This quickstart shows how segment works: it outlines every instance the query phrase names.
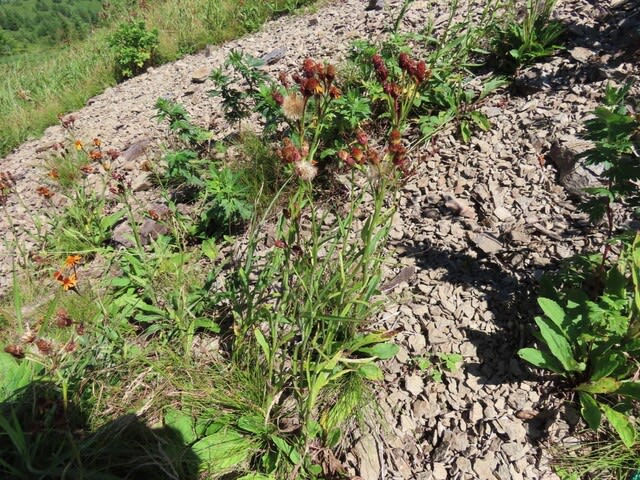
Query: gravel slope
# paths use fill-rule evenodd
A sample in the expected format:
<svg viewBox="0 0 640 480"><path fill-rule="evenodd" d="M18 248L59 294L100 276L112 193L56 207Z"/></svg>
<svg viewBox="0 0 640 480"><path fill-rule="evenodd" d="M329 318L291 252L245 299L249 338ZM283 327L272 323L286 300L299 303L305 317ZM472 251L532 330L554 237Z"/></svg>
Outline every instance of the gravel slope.
<svg viewBox="0 0 640 480"><path fill-rule="evenodd" d="M391 252L396 263L389 272L389 280L399 273L397 284L388 294L396 303L379 322L389 328L402 327L400 356L386 365L387 376L378 400L388 424L384 433L356 435L353 450L345 454L353 472L365 479L553 479L545 452L547 445L570 440L578 418L576 412L559 405L549 383L536 377L517 358L515 352L529 340L527 323L535 306L535 277L559 260L598 244L598 236L568 196L569 183L560 182L550 153L553 143L562 148L578 131L587 113L596 106L606 83L639 74L637 50L632 33L638 9L634 2L559 1L557 15L569 24L567 51L519 75L516 89L492 96L482 108L494 126L465 145L449 133L411 153L418 173L406 186L392 233ZM88 141L98 135L107 147L127 152L112 165L130 178L142 203L154 199L146 187L147 173L140 168L145 161L152 161L166 135L165 127L154 119L154 100L165 95L185 105L199 124L212 128L221 137L228 133L216 101L207 95L212 82L193 83L193 73L218 67L233 48L258 56L286 47L285 58L266 69L273 73L296 70L305 56L335 61L345 56L352 39L380 37L396 16L401 1L391 1L383 12L364 12L365 0L346 0L331 3L312 14L278 19L252 35L157 68L117 86L90 100L87 106L76 113L75 137ZM29 249L33 247L34 220L47 205L34 189L46 182L45 161L53 144L63 141L68 133L58 126L49 128L42 138L26 143L0 161L0 171L12 173L18 194L9 195L0 223L6 241L0 243L0 267L0 294L10 286L15 236ZM414 366L417 357L435 353L460 353L464 358L461 369L435 382ZM405 18L403 30L418 30L428 17L443 18L445 2L416 1Z"/></svg>

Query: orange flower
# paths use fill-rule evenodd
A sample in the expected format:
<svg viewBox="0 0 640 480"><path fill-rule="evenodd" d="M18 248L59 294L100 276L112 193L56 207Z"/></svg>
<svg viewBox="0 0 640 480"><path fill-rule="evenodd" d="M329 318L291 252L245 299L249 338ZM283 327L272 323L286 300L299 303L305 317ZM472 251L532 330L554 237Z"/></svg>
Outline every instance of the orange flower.
<svg viewBox="0 0 640 480"><path fill-rule="evenodd" d="M83 144L80 139L75 141L75 146L78 151L83 149Z"/></svg>
<svg viewBox="0 0 640 480"><path fill-rule="evenodd" d="M93 160L101 160L103 156L102 152L100 150L96 149L92 149L89 153L90 158Z"/></svg>
<svg viewBox="0 0 640 480"><path fill-rule="evenodd" d="M59 172L54 168L53 170L52 168L48 174L49 177L55 180L58 180L59 178Z"/></svg>
<svg viewBox="0 0 640 480"><path fill-rule="evenodd" d="M71 268L80 263L80 262L82 258L80 255L70 255L66 258L65 263L65 267L67 268Z"/></svg>
<svg viewBox="0 0 640 480"><path fill-rule="evenodd" d="M39 186L36 190L37 193L46 199L53 197L54 193L48 187L44 186Z"/></svg>
<svg viewBox="0 0 640 480"><path fill-rule="evenodd" d="M68 277L64 277L62 281L62 283L64 291L67 291L71 289L75 289L77 284L77 278L75 273L73 273Z"/></svg>
<svg viewBox="0 0 640 480"><path fill-rule="evenodd" d="M100 147L101 145L101 140L99 138L95 138L93 139L93 143L96 147Z"/></svg>
<svg viewBox="0 0 640 480"><path fill-rule="evenodd" d="M64 276L60 271L56 271L54 274L54 277L57 281L62 282L63 282Z"/></svg>

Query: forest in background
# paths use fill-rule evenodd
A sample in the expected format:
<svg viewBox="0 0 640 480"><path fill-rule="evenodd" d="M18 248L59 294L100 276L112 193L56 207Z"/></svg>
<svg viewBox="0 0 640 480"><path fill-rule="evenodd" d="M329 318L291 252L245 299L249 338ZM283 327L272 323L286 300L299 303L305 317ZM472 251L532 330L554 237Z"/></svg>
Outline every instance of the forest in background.
<svg viewBox="0 0 640 480"><path fill-rule="evenodd" d="M0 56L8 56L20 53L29 52L66 43L86 37L94 25L100 22L103 5L103 0L0 0Z"/></svg>

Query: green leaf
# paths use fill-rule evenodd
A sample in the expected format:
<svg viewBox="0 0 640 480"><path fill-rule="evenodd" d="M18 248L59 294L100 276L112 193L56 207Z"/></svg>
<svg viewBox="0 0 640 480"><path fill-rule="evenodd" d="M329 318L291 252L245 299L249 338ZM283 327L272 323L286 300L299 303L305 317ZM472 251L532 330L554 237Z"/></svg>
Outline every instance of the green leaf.
<svg viewBox="0 0 640 480"><path fill-rule="evenodd" d="M254 449L253 442L234 430L225 428L196 442L192 447L193 452L203 464L207 465L209 469L214 471L227 469L248 460Z"/></svg>
<svg viewBox="0 0 640 480"><path fill-rule="evenodd" d="M613 378L609 377L604 377L594 382L583 383L577 386L576 390L593 394L598 394L611 393L616 391L620 386L620 382Z"/></svg>
<svg viewBox="0 0 640 480"><path fill-rule="evenodd" d="M237 425L239 429L243 430L247 432L252 433L259 435L264 434L266 430L265 422L263 417L256 415L244 415L238 419Z"/></svg>
<svg viewBox="0 0 640 480"><path fill-rule="evenodd" d="M468 143L470 140L472 135L471 132L468 121L464 120L463 119L460 123L460 131L461 137L464 143Z"/></svg>
<svg viewBox="0 0 640 480"><path fill-rule="evenodd" d="M593 382L608 376L625 362L625 357L617 352L612 352L608 351L598 355L592 355L592 373L589 379Z"/></svg>
<svg viewBox="0 0 640 480"><path fill-rule="evenodd" d="M357 350L360 352L366 353L373 357L376 357L382 360L386 360L392 358L397 354L399 350L399 346L392 343L387 342L383 343L377 344L371 347L364 347Z"/></svg>
<svg viewBox="0 0 640 480"><path fill-rule="evenodd" d="M586 365L578 363L573 357L571 346L557 325L545 317L536 317L535 320L540 330L540 335L553 355L559 360L566 372L579 372L584 371Z"/></svg>
<svg viewBox="0 0 640 480"><path fill-rule="evenodd" d="M597 403L593 396L588 393L584 392L578 392L579 397L581 406L581 413L587 424L592 430L597 431L600 425L601 421L601 413Z"/></svg>
<svg viewBox="0 0 640 480"><path fill-rule="evenodd" d="M488 118L484 113L477 111L473 111L469 114L474 123L479 128L484 131L489 131L491 128L491 124Z"/></svg>
<svg viewBox="0 0 640 480"><path fill-rule="evenodd" d="M108 231L126 215L127 211L123 209L112 214L102 218L100 221L100 227L102 231Z"/></svg>
<svg viewBox="0 0 640 480"><path fill-rule="evenodd" d="M284 439L280 437L275 435L271 435L271 439L278 449L281 452L295 465L299 464L302 460L302 458L297 450Z"/></svg>
<svg viewBox="0 0 640 480"><path fill-rule="evenodd" d="M276 480L276 477L275 477L271 475L266 475L259 473L250 473L237 478L237 480Z"/></svg>
<svg viewBox="0 0 640 480"><path fill-rule="evenodd" d="M631 382L622 382L618 389L615 393L625 396L629 397L635 400L640 400L640 382L635 382L629 381Z"/></svg>
<svg viewBox="0 0 640 480"><path fill-rule="evenodd" d="M270 362L271 355L269 346L263 333L257 328L255 329L254 330L254 335L256 338L256 340L260 346L266 358L267 362Z"/></svg>
<svg viewBox="0 0 640 480"><path fill-rule="evenodd" d="M524 360L539 368L544 368L552 371L555 373L562 374L565 372L562 366L554 356L548 352L539 350L534 348L523 348L518 351L518 355Z"/></svg>
<svg viewBox="0 0 640 480"><path fill-rule="evenodd" d="M543 297L538 298L538 303L541 308L547 317L552 320L555 325L564 333L565 328L566 324L566 315L564 310L558 303L553 300Z"/></svg>
<svg viewBox="0 0 640 480"><path fill-rule="evenodd" d="M384 375L381 369L376 365L372 363L361 365L358 369L359 374L365 378L369 380L376 381L380 381L384 379Z"/></svg>
<svg viewBox="0 0 640 480"><path fill-rule="evenodd" d="M600 404L605 415L609 422L616 431L626 447L631 448L635 442L636 431L633 425L625 414L619 412L604 404Z"/></svg>
<svg viewBox="0 0 640 480"><path fill-rule="evenodd" d="M179 410L170 407L165 413L164 418L164 424L176 430L180 433L182 439L185 444L190 444L197 439L194 427L194 421L191 416Z"/></svg>

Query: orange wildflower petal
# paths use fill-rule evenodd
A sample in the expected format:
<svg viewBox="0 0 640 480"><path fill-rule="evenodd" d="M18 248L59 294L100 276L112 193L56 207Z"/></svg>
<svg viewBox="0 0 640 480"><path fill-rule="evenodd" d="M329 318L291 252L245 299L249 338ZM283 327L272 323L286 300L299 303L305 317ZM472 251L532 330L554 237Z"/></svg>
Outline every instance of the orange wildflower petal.
<svg viewBox="0 0 640 480"><path fill-rule="evenodd" d="M83 146L83 144L80 140L76 140L75 142L75 146L77 150L82 150Z"/></svg>
<svg viewBox="0 0 640 480"><path fill-rule="evenodd" d="M75 288L77 284L77 278L75 272L68 277L63 278L63 289L66 291L70 290Z"/></svg>
<svg viewBox="0 0 640 480"><path fill-rule="evenodd" d="M80 263L80 260L83 258L79 255L70 255L66 258L65 262L65 266L66 268L70 268Z"/></svg>

